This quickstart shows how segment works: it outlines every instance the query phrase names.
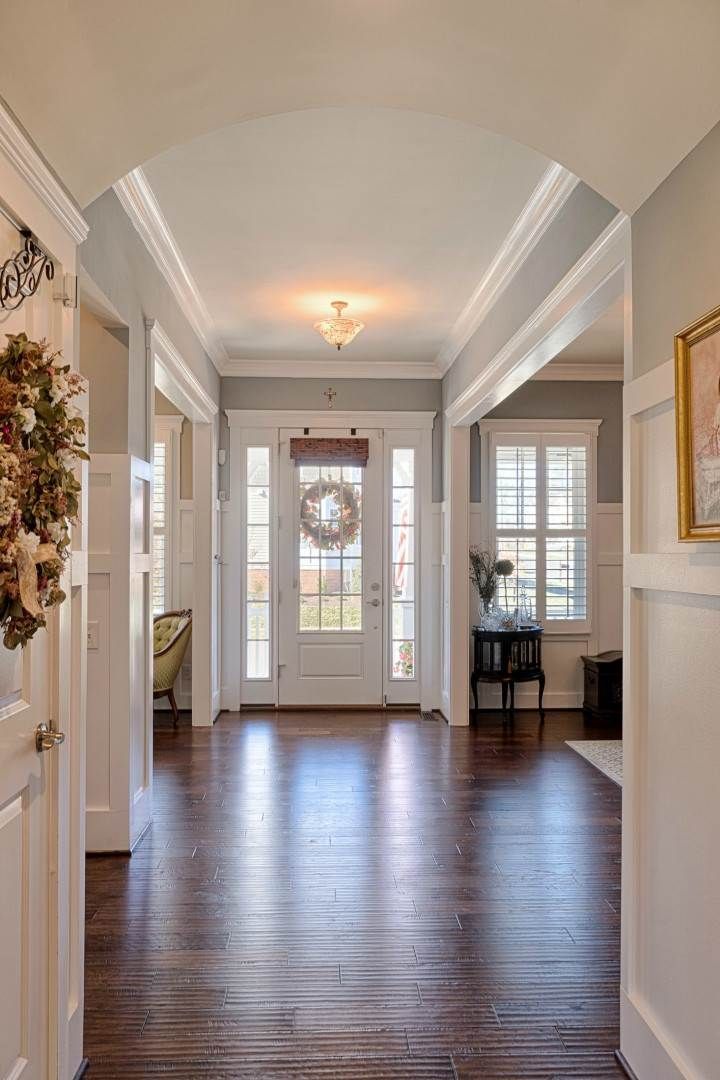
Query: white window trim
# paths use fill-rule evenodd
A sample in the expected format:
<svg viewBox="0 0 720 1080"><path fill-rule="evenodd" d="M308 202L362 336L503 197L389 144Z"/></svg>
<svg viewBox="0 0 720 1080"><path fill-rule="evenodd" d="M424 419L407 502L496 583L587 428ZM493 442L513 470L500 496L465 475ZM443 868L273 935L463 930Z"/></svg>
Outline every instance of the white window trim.
<svg viewBox="0 0 720 1080"><path fill-rule="evenodd" d="M172 610L178 605L179 573L179 523L180 501L180 441L184 416L173 414L155 414L153 448L155 441L163 441L166 445L166 525L167 547L165 565L165 610Z"/></svg>
<svg viewBox="0 0 720 1080"><path fill-rule="evenodd" d="M586 619L582 620L544 620L545 636L575 638L579 635L592 636L595 592L595 547L597 504L597 438L602 419L567 419L555 420L533 419L481 420L478 425L481 438L481 472L482 498L487 507L487 525L488 541L492 551L496 544L497 533L495 517L496 513L495 475L493 466L496 446L510 439L524 440L538 446L544 439L571 435L580 436L587 448L587 553L586 557L587 591ZM534 535L543 540L547 533L539 528ZM544 477L544 453L541 473Z"/></svg>

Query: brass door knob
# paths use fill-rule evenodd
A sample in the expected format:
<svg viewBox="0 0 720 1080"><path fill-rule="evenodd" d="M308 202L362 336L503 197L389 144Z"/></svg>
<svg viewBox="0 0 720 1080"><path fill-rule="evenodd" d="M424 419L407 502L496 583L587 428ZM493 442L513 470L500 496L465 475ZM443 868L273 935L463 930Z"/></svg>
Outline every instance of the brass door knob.
<svg viewBox="0 0 720 1080"><path fill-rule="evenodd" d="M51 730L46 723L42 722L37 727L35 732L36 748L38 752L46 751L51 749L55 746L63 743L65 739L65 734L57 731Z"/></svg>

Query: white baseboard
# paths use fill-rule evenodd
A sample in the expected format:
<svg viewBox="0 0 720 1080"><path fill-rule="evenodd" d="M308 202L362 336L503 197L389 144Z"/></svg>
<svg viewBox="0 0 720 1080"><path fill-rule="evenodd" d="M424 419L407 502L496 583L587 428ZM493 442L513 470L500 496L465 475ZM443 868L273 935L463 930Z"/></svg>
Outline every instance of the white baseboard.
<svg viewBox="0 0 720 1080"><path fill-rule="evenodd" d="M692 1070L672 1044L670 1039L660 1028L657 1022L635 1004L621 988L620 997L621 1052L626 1062L639 1080L700 1080L700 1074Z"/></svg>
<svg viewBox="0 0 720 1080"><path fill-rule="evenodd" d="M112 811L108 809L87 809L86 814L86 844L85 848L87 853L102 853L129 852L131 847L129 832L129 819L127 811Z"/></svg>

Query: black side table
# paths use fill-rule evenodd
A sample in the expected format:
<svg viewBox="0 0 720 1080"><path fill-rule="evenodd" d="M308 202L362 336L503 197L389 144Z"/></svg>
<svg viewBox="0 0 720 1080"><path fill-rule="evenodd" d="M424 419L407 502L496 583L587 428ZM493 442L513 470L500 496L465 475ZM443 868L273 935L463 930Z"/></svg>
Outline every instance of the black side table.
<svg viewBox="0 0 720 1080"><path fill-rule="evenodd" d="M507 708L508 687L510 692L510 714L514 715L514 687L517 682L539 681L538 709L544 719L543 698L545 683L545 675L542 665L542 639L543 629L539 627L511 630L486 630L474 625L472 631L474 642L474 660L471 681L475 710L479 709L477 687L479 682L500 682L502 689L502 708L505 715Z"/></svg>

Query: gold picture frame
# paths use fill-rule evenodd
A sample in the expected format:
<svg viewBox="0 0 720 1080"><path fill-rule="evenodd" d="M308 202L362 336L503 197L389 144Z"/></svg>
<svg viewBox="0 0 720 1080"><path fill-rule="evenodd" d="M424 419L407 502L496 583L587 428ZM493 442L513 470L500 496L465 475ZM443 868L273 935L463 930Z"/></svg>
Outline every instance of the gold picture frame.
<svg viewBox="0 0 720 1080"><path fill-rule="evenodd" d="M675 336L675 366L678 520L679 541L720 541L720 306L695 321Z"/></svg>

